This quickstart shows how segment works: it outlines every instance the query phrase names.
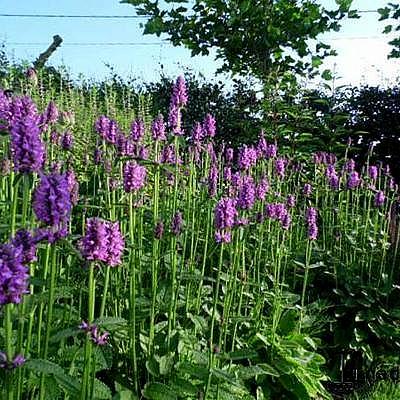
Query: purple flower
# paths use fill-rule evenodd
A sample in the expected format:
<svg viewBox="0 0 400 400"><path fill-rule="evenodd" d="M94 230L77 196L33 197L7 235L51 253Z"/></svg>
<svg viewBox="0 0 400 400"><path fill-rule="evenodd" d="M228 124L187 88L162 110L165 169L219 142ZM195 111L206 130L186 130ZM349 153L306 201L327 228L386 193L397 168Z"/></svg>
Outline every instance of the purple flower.
<svg viewBox="0 0 400 400"><path fill-rule="evenodd" d="M238 161L239 168L243 170L247 170L251 167L255 165L257 161L257 152L255 148L244 145L244 146L240 148L239 152Z"/></svg>
<svg viewBox="0 0 400 400"><path fill-rule="evenodd" d="M162 238L164 231L164 225L162 221L158 221L154 229L154 237L159 240Z"/></svg>
<svg viewBox="0 0 400 400"><path fill-rule="evenodd" d="M70 194L71 202L72 205L76 205L78 203L79 195L79 184L76 178L76 176L73 170L71 169L66 171L66 175L68 190Z"/></svg>
<svg viewBox="0 0 400 400"><path fill-rule="evenodd" d="M69 220L71 209L71 196L68 185L67 175L63 174L54 173L47 175L41 175L41 179L39 184L34 191L33 196L33 209L37 218L46 225L55 226L59 226L67 224Z"/></svg>
<svg viewBox="0 0 400 400"><path fill-rule="evenodd" d="M152 136L153 140L158 141L164 141L166 140L165 129L166 129L163 117L161 114L152 122L151 130L152 132Z"/></svg>
<svg viewBox="0 0 400 400"><path fill-rule="evenodd" d="M171 103L177 106L178 107L182 107L186 105L188 100L188 96L187 91L186 84L185 80L183 76L179 76L173 86L171 99Z"/></svg>
<svg viewBox="0 0 400 400"><path fill-rule="evenodd" d="M193 127L191 135L191 139L193 143L197 144L201 144L200 143L204 136L205 130L204 132L203 128L200 123L196 122Z"/></svg>
<svg viewBox="0 0 400 400"><path fill-rule="evenodd" d="M308 225L308 238L311 240L316 240L318 236L318 226L315 224L312 224Z"/></svg>
<svg viewBox="0 0 400 400"><path fill-rule="evenodd" d="M308 227L308 236L310 240L316 240L318 235L317 216L317 211L314 207L310 207L306 209L306 223Z"/></svg>
<svg viewBox="0 0 400 400"><path fill-rule="evenodd" d="M378 176L378 168L375 166L369 166L368 170L368 174L369 176L372 180L376 180Z"/></svg>
<svg viewBox="0 0 400 400"><path fill-rule="evenodd" d="M214 164L212 164L209 170L208 179L208 192L210 197L214 197L217 193L218 181L219 172L217 166Z"/></svg>
<svg viewBox="0 0 400 400"><path fill-rule="evenodd" d="M292 220L290 214L287 212L283 214L280 219L281 225L284 230L288 230L290 228Z"/></svg>
<svg viewBox="0 0 400 400"><path fill-rule="evenodd" d="M238 204L240 208L245 209L249 209L253 207L256 197L256 189L253 178L250 176L244 176L242 180L242 183L239 189L239 195Z"/></svg>
<svg viewBox="0 0 400 400"><path fill-rule="evenodd" d="M305 183L307 184L304 184L303 189L303 195L307 197L309 197L311 195L312 191L312 187L309 183Z"/></svg>
<svg viewBox="0 0 400 400"><path fill-rule="evenodd" d="M66 237L68 234L68 230L66 226L64 225L60 225L62 226L56 226L52 227L42 228L35 229L34 235L33 236L33 240L35 244L45 241L52 244L61 239Z"/></svg>
<svg viewBox="0 0 400 400"><path fill-rule="evenodd" d="M149 152L148 148L142 145L138 147L138 158L144 160L148 160L149 156Z"/></svg>
<svg viewBox="0 0 400 400"><path fill-rule="evenodd" d="M176 236L180 235L182 228L183 222L182 213L179 211L174 214L171 224L171 232Z"/></svg>
<svg viewBox="0 0 400 400"><path fill-rule="evenodd" d="M61 140L61 145L63 149L67 150L71 150L73 146L74 142L73 136L71 132L69 131L67 131L62 135Z"/></svg>
<svg viewBox="0 0 400 400"><path fill-rule="evenodd" d="M25 362L26 361L23 355L21 354L19 354L15 356L12 362L12 368L17 368L23 365Z"/></svg>
<svg viewBox="0 0 400 400"><path fill-rule="evenodd" d="M109 333L106 331L101 334L100 333L98 330L98 328L97 326L93 328L91 332L91 339L96 345L103 346L107 344L108 343Z"/></svg>
<svg viewBox="0 0 400 400"><path fill-rule="evenodd" d="M339 187L339 177L334 172L329 178L329 184L331 188L337 190Z"/></svg>
<svg viewBox="0 0 400 400"><path fill-rule="evenodd" d="M277 155L277 146L275 144L271 144L267 146L266 153L266 157L269 158L275 158Z"/></svg>
<svg viewBox="0 0 400 400"><path fill-rule="evenodd" d="M234 156L234 151L233 149L228 147L227 149L226 147L225 153L225 157L226 163L230 164L233 160Z"/></svg>
<svg viewBox="0 0 400 400"><path fill-rule="evenodd" d="M57 122L59 117L59 113L58 109L56 105L53 101L50 101L46 109L43 113L40 118L40 122L46 130L48 124L53 124Z"/></svg>
<svg viewBox="0 0 400 400"><path fill-rule="evenodd" d="M353 159L350 159L346 162L345 167L346 171L349 172L353 172L355 168L355 161Z"/></svg>
<svg viewBox="0 0 400 400"><path fill-rule="evenodd" d="M11 119L11 102L9 97L0 89L0 130L4 130L8 128L8 125Z"/></svg>
<svg viewBox="0 0 400 400"><path fill-rule="evenodd" d="M111 119L104 115L101 115L95 123L95 128L100 137L106 141L111 144L115 144L117 140L118 135L120 132L120 130L117 124L117 122Z"/></svg>
<svg viewBox="0 0 400 400"><path fill-rule="evenodd" d="M56 130L52 130L50 133L50 142L55 145L58 145L60 140L60 136L58 132Z"/></svg>
<svg viewBox="0 0 400 400"><path fill-rule="evenodd" d="M349 189L353 189L359 186L361 180L357 171L352 171L349 176L348 180L347 181L347 186Z"/></svg>
<svg viewBox="0 0 400 400"><path fill-rule="evenodd" d="M175 149L175 147L173 144L169 144L163 147L161 154L160 161L163 164L169 164L173 165L176 164L177 160Z"/></svg>
<svg viewBox="0 0 400 400"><path fill-rule="evenodd" d="M203 121L202 127L205 134L207 136L211 138L212 138L215 136L216 132L216 121L214 117L210 114L207 114Z"/></svg>
<svg viewBox="0 0 400 400"><path fill-rule="evenodd" d="M281 179L283 179L285 175L285 159L281 158L279 158L275 160L275 165L274 163L275 168L275 172L277 176Z"/></svg>
<svg viewBox="0 0 400 400"><path fill-rule="evenodd" d="M385 201L385 196L383 192L384 191L378 191L375 196L374 201L374 203L376 207L382 207Z"/></svg>
<svg viewBox="0 0 400 400"><path fill-rule="evenodd" d="M224 167L223 171L223 175L224 179L226 182L230 182L232 178L232 172L231 167L227 166L225 167Z"/></svg>
<svg viewBox="0 0 400 400"><path fill-rule="evenodd" d="M296 198L293 194L289 194L287 197L287 201L286 202L287 206L291 208L295 207L296 203Z"/></svg>
<svg viewBox="0 0 400 400"><path fill-rule="evenodd" d="M222 230L233 227L235 223L235 218L237 217L238 213L236 208L237 202L236 200L228 197L224 197L219 200L214 210L215 226L217 230Z"/></svg>
<svg viewBox="0 0 400 400"><path fill-rule="evenodd" d="M98 148L96 148L94 152L94 162L97 166L98 165L101 163L102 159L102 151Z"/></svg>
<svg viewBox="0 0 400 400"><path fill-rule="evenodd" d="M11 242L12 245L17 248L20 247L22 252L22 264L28 264L31 262L36 260L36 244L30 232L24 229L22 229L17 231L14 237Z"/></svg>
<svg viewBox="0 0 400 400"><path fill-rule="evenodd" d="M229 231L216 231L215 234L215 241L218 243L230 243L232 239L231 232Z"/></svg>
<svg viewBox="0 0 400 400"><path fill-rule="evenodd" d="M144 123L142 119L137 119L133 121L131 125L131 137L135 142L139 142L143 137L145 132L145 127Z"/></svg>
<svg viewBox="0 0 400 400"><path fill-rule="evenodd" d="M17 354L10 363L9 361L8 361L6 353L2 352L0 352L0 368L7 369L14 369L19 367L23 365L26 361L23 355L21 354Z"/></svg>
<svg viewBox="0 0 400 400"><path fill-rule="evenodd" d="M0 305L3 305L11 303L17 304L21 302L23 294L28 293L28 284L29 276L27 267L23 265L24 257L22 246L15 246L12 244L0 244Z"/></svg>
<svg viewBox="0 0 400 400"><path fill-rule="evenodd" d="M124 248L124 240L120 232L118 222L114 223L96 218L91 218L87 220L86 227L86 233L79 243L80 249L83 257L90 261L103 261L111 266L115 266L121 263L121 258Z"/></svg>
<svg viewBox="0 0 400 400"><path fill-rule="evenodd" d="M258 200L264 201L266 197L266 195L269 190L269 183L268 181L265 177L261 179L256 188L256 196Z"/></svg>
<svg viewBox="0 0 400 400"><path fill-rule="evenodd" d="M45 160L45 148L43 143L40 138L40 130L35 117L27 116L17 120L11 127L11 149L14 165L14 169L19 172L24 173L37 172L41 170Z"/></svg>
<svg viewBox="0 0 400 400"><path fill-rule="evenodd" d="M266 156L267 154L268 144L264 136L264 132L262 131L259 137L259 138L256 149L259 157Z"/></svg>
<svg viewBox="0 0 400 400"><path fill-rule="evenodd" d="M124 166L123 174L124 184L124 188L125 192L129 193L131 192L135 192L144 187L147 174L147 171L145 167L140 165L133 161L127 162Z"/></svg>

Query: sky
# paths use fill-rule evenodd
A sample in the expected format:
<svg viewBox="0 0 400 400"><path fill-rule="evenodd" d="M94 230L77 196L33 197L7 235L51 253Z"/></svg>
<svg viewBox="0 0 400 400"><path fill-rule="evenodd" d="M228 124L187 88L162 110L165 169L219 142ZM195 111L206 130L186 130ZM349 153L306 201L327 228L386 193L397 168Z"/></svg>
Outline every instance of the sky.
<svg viewBox="0 0 400 400"><path fill-rule="evenodd" d="M184 48L176 48L154 35L142 35L141 19L120 19L24 18L0 17L0 43L4 43L11 56L17 59L32 61L47 48L56 33L65 41L50 59L50 64L56 65L65 64L73 76L78 77L80 73L87 78L102 79L111 73L106 64L111 65L116 73L124 77L132 76L145 81L156 81L162 66L165 73L170 76L178 76L188 67L210 79L214 78L218 63L211 57L190 57L190 52ZM390 85L400 78L400 60L387 60L390 48L387 42L390 37L381 33L385 24L378 21L378 13L363 13L361 19L345 21L340 32L328 33L321 37L335 48L339 55L326 61L322 67L335 71L337 85L353 84ZM0 14L52 14L75 15L135 15L134 7L126 4L121 4L116 0L34 0L0 0ZM361 10L374 10L385 5L387 0L353 0L353 8ZM78 46L73 43L99 43L134 43L139 45L131 46L102 45ZM319 0L326 8L334 7L334 0Z"/></svg>

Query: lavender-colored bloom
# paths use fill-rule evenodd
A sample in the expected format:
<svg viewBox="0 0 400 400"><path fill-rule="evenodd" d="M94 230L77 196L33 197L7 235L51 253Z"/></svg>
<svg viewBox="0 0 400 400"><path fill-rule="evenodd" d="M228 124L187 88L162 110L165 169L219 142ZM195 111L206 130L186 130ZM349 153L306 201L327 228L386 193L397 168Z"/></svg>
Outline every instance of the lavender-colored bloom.
<svg viewBox="0 0 400 400"><path fill-rule="evenodd" d="M277 146L274 144L270 144L267 146L266 153L267 154L265 154L267 158L275 158L277 155Z"/></svg>
<svg viewBox="0 0 400 400"><path fill-rule="evenodd" d="M124 188L125 192L129 193L131 192L135 192L144 187L147 174L147 171L145 167L137 164L137 163L133 161L131 162L127 162L124 166L123 174L124 184Z"/></svg>
<svg viewBox="0 0 400 400"><path fill-rule="evenodd" d="M208 142L206 146L206 150L209 155L212 162L215 163L217 162L217 158L216 153L215 151L213 142Z"/></svg>
<svg viewBox="0 0 400 400"><path fill-rule="evenodd" d="M121 156L132 156L135 154L136 150L136 145L132 139L133 138L126 138L124 134L120 133L117 136L116 145L118 154Z"/></svg>
<svg viewBox="0 0 400 400"><path fill-rule="evenodd" d="M123 237L120 231L119 224L118 222L108 222L106 227L108 238L108 255L107 253L106 263L112 267L121 264L121 259L125 246L125 242Z"/></svg>
<svg viewBox="0 0 400 400"><path fill-rule="evenodd" d="M287 201L286 202L287 206L291 208L295 207L296 203L296 199L295 195L291 194L290 193L287 197Z"/></svg>
<svg viewBox="0 0 400 400"><path fill-rule="evenodd" d="M176 236L180 235L182 229L183 221L182 213L179 211L174 214L171 224L171 232Z"/></svg>
<svg viewBox="0 0 400 400"><path fill-rule="evenodd" d="M9 117L8 121L11 128L17 121L26 119L33 120L36 124L40 124L40 119L38 115L37 107L30 97L25 96L23 97L14 97L10 103L9 108Z"/></svg>
<svg viewBox="0 0 400 400"><path fill-rule="evenodd" d="M163 164L169 164L173 165L176 164L177 159L176 157L175 146L172 144L168 144L170 145L167 145L163 148L161 153L160 162Z"/></svg>
<svg viewBox="0 0 400 400"><path fill-rule="evenodd" d="M311 184L307 183L305 185L304 183L303 190L303 195L307 197L309 197L310 196L312 192L312 188Z"/></svg>
<svg viewBox="0 0 400 400"><path fill-rule="evenodd" d="M97 166L98 165L101 163L102 159L102 151L98 148L96 148L94 152L94 162Z"/></svg>
<svg viewBox="0 0 400 400"><path fill-rule="evenodd" d="M258 155L257 154L257 150L253 147L249 147L245 145L239 149L238 164L239 168L243 170L247 170L249 169L256 164Z"/></svg>
<svg viewBox="0 0 400 400"><path fill-rule="evenodd" d="M224 166L223 173L223 177L226 182L230 182L232 178L232 172L231 167L227 166L225 168Z"/></svg>
<svg viewBox="0 0 400 400"><path fill-rule="evenodd" d="M64 174L53 173L48 175L41 175L41 179L33 194L33 209L37 218L46 225L54 226L58 226L67 224L69 220L71 209L71 195L69 190L67 176Z"/></svg>
<svg viewBox="0 0 400 400"><path fill-rule="evenodd" d="M378 170L377 166L369 166L368 170L368 174L369 176L372 180L376 180L378 176Z"/></svg>
<svg viewBox="0 0 400 400"><path fill-rule="evenodd" d="M240 208L244 209L248 209L252 208L255 202L256 196L256 189L253 178L250 176L244 176L242 182L242 183L239 189L239 193L238 204Z"/></svg>
<svg viewBox="0 0 400 400"><path fill-rule="evenodd" d="M275 170L276 175L281 179L283 179L285 175L285 159L281 158L277 158L279 159L276 159L274 164Z"/></svg>
<svg viewBox="0 0 400 400"><path fill-rule="evenodd" d="M76 178L75 172L71 169L70 169L66 171L66 175L68 190L70 194L71 202L72 205L76 205L78 203L79 195L79 184Z"/></svg>
<svg viewBox="0 0 400 400"><path fill-rule="evenodd" d="M225 151L225 159L226 163L230 164L233 160L234 156L234 150L232 148L228 147Z"/></svg>
<svg viewBox="0 0 400 400"><path fill-rule="evenodd" d="M217 194L218 180L219 173L218 168L215 164L212 164L209 170L208 179L208 192L210 197L214 197Z"/></svg>
<svg viewBox="0 0 400 400"><path fill-rule="evenodd" d="M17 368L21 366L25 363L26 360L22 354L18 354L13 358L11 362L9 361L8 360L6 353L2 352L0 352L0 368L5 369L13 369Z"/></svg>
<svg viewBox="0 0 400 400"><path fill-rule="evenodd" d="M0 130L4 130L8 128L8 125L11 119L11 102L9 97L0 89Z"/></svg>
<svg viewBox="0 0 400 400"><path fill-rule="evenodd" d="M316 209L312 207L308 207L306 210L306 221L308 225L315 224L316 224L318 214Z"/></svg>
<svg viewBox="0 0 400 400"><path fill-rule="evenodd" d="M50 134L50 142L55 145L58 145L60 140L60 136L58 132L56 130L52 130Z"/></svg>
<svg viewBox="0 0 400 400"><path fill-rule="evenodd" d="M57 122L59 117L59 113L58 109L56 105L53 101L50 101L46 109L42 115L41 114L40 123L46 128L48 124L53 124Z"/></svg>
<svg viewBox="0 0 400 400"><path fill-rule="evenodd" d="M339 187L339 179L338 175L334 174L332 174L329 178L329 184L332 189L337 190Z"/></svg>
<svg viewBox="0 0 400 400"><path fill-rule="evenodd" d="M269 183L268 181L265 177L261 179L256 188L256 196L258 200L264 201L266 197L266 195L269 190Z"/></svg>
<svg viewBox="0 0 400 400"><path fill-rule="evenodd" d="M117 141L118 135L120 134L120 130L116 121L110 119L106 116L102 115L98 119L95 124L95 128L101 138L111 144L115 144Z"/></svg>
<svg viewBox="0 0 400 400"><path fill-rule="evenodd" d="M12 244L2 244L0 247L0 305L3 305L11 303L17 304L21 302L23 294L28 293L28 278L29 280L28 269L23 264L23 250L22 246L15 246Z"/></svg>
<svg viewBox="0 0 400 400"><path fill-rule="evenodd" d="M7 360L7 356L5 352L0 352L0 368L3 369L7 368L8 365Z"/></svg>
<svg viewBox="0 0 400 400"><path fill-rule="evenodd" d="M12 362L12 368L17 368L23 365L26 361L23 355L21 354L19 354L15 356Z"/></svg>
<svg viewBox="0 0 400 400"><path fill-rule="evenodd" d="M216 132L216 121L214 117L210 114L207 114L203 121L202 128L206 136L212 138L215 136Z"/></svg>
<svg viewBox="0 0 400 400"><path fill-rule="evenodd" d="M101 335L100 332L98 330L97 325L91 332L91 339L95 344L99 346L103 346L107 344L108 343L109 333L106 331L104 331Z"/></svg>
<svg viewBox="0 0 400 400"><path fill-rule="evenodd" d="M308 238L311 240L316 240L318 236L318 226L315 224L312 224L308 225Z"/></svg>
<svg viewBox="0 0 400 400"><path fill-rule="evenodd" d="M326 169L325 174L328 179L333 175L337 175L336 174L335 166L331 164L329 164Z"/></svg>
<svg viewBox="0 0 400 400"><path fill-rule="evenodd" d="M35 117L25 116L27 117L16 120L11 127L11 149L13 160L15 170L22 173L38 172L42 168L45 158L45 148L43 143L40 138L40 131Z"/></svg>
<svg viewBox="0 0 400 400"><path fill-rule="evenodd" d="M133 121L131 125L131 137L135 142L139 142L143 137L145 132L145 127L144 123L142 119L137 119Z"/></svg>
<svg viewBox="0 0 400 400"><path fill-rule="evenodd" d="M266 156L267 154L268 144L264 136L264 132L261 132L256 148L257 152L259 157Z"/></svg>
<svg viewBox="0 0 400 400"><path fill-rule="evenodd" d="M182 107L186 105L188 100L188 95L185 80L183 76L179 76L173 86L171 99L171 103L177 106L178 107Z"/></svg>
<svg viewBox="0 0 400 400"><path fill-rule="evenodd" d="M138 147L138 158L144 160L148 160L149 156L149 152L148 148L142 145Z"/></svg>
<svg viewBox="0 0 400 400"><path fill-rule="evenodd" d="M36 244L32 235L30 232L24 229L22 229L17 231L14 237L11 242L12 245L17 248L20 247L22 251L22 264L28 264L31 262L36 260Z"/></svg>
<svg viewBox="0 0 400 400"><path fill-rule="evenodd" d="M118 222L114 223L102 220L98 218L91 218L87 220L86 227L86 234L80 241L79 245L83 257L90 261L103 261L111 266L115 266L121 263L121 258L124 248L124 240L120 232Z"/></svg>
<svg viewBox="0 0 400 400"><path fill-rule="evenodd" d="M382 207L385 201L385 193L384 195L383 191L378 191L375 196L374 201L374 203L376 207Z"/></svg>
<svg viewBox="0 0 400 400"><path fill-rule="evenodd" d="M68 234L68 230L67 226L64 224L60 226L58 226L42 228L35 229L34 235L33 236L33 240L35 244L45 241L46 242L52 244L63 238L65 238Z"/></svg>
<svg viewBox="0 0 400 400"><path fill-rule="evenodd" d="M161 239L164 233L164 225L162 221L158 221L154 229L154 237L159 240Z"/></svg>
<svg viewBox="0 0 400 400"><path fill-rule="evenodd" d="M291 215L287 212L283 214L280 219L281 225L284 230L288 230L290 228L292 220Z"/></svg>
<svg viewBox="0 0 400 400"><path fill-rule="evenodd" d="M61 138L61 145L63 149L67 150L71 150L73 146L74 142L74 139L72 133L69 131L65 131Z"/></svg>
<svg viewBox="0 0 400 400"><path fill-rule="evenodd" d="M232 239L231 232L229 231L216 231L215 234L215 241L218 243L230 243Z"/></svg>
<svg viewBox="0 0 400 400"><path fill-rule="evenodd" d="M161 114L152 122L151 130L152 132L152 136L153 140L158 141L164 141L166 140L165 129L166 129L163 117Z"/></svg>
<svg viewBox="0 0 400 400"><path fill-rule="evenodd" d="M203 129L203 128L200 123L196 122L193 127L191 134L191 139L193 143L198 144L200 143L204 136L205 132Z"/></svg>
<svg viewBox="0 0 400 400"><path fill-rule="evenodd" d="M217 230L222 230L231 228L234 226L236 217L237 217L238 213L236 208L237 202L236 200L228 197L224 197L219 200L214 210L215 226Z"/></svg>
<svg viewBox="0 0 400 400"><path fill-rule="evenodd" d="M346 171L349 172L353 172L355 168L355 161L353 159L350 159L346 162L345 167Z"/></svg>
<svg viewBox="0 0 400 400"><path fill-rule="evenodd" d="M361 180L357 171L352 171L349 176L348 180L347 181L347 186L349 189L353 189L359 186Z"/></svg>

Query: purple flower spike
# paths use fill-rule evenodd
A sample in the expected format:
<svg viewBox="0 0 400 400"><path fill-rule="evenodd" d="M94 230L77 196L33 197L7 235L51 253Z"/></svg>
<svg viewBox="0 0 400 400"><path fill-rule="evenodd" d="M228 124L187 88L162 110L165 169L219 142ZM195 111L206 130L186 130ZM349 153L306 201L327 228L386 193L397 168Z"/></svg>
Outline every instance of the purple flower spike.
<svg viewBox="0 0 400 400"><path fill-rule="evenodd" d="M111 144L115 144L117 141L118 135L120 132L120 130L118 126L116 121L110 119L106 116L102 115L98 119L95 124L95 128L98 133L99 133L100 137L106 141Z"/></svg>
<svg viewBox="0 0 400 400"><path fill-rule="evenodd" d="M376 180L378 176L378 170L377 166L369 166L368 170L368 174L371 179L372 180Z"/></svg>
<svg viewBox="0 0 400 400"><path fill-rule="evenodd" d="M14 237L11 242L13 246L22 248L22 264L28 264L31 262L36 260L36 244L30 232L24 229L22 229L17 231Z"/></svg>
<svg viewBox="0 0 400 400"><path fill-rule="evenodd" d="M133 161L131 162L127 162L124 167L124 188L125 192L129 193L131 192L135 192L144 187L147 174L147 171L145 167L137 164Z"/></svg>
<svg viewBox="0 0 400 400"><path fill-rule="evenodd" d="M193 127L191 135L191 139L194 144L199 145L204 136L205 130L204 132L203 128L200 123L196 122Z"/></svg>
<svg viewBox="0 0 400 400"><path fill-rule="evenodd" d="M72 133L69 131L67 131L62 135L61 140L61 145L64 150L71 150L73 146L74 142L74 139Z"/></svg>
<svg viewBox="0 0 400 400"><path fill-rule="evenodd" d="M304 196L309 197L311 195L312 191L312 186L308 183L306 183L303 187L303 194Z"/></svg>
<svg viewBox="0 0 400 400"><path fill-rule="evenodd" d="M352 171L349 176L347 183L348 190L349 189L354 189L358 187L360 185L361 181L358 172L354 171Z"/></svg>
<svg viewBox="0 0 400 400"><path fill-rule="evenodd" d="M382 207L385 201L385 196L383 192L384 191L378 191L375 196L374 201L374 203L376 207Z"/></svg>
<svg viewBox="0 0 400 400"><path fill-rule="evenodd" d="M285 175L285 161L283 158L279 158L275 160L275 165L274 163L275 168L275 172L277 176L281 179L283 179Z"/></svg>
<svg viewBox="0 0 400 400"><path fill-rule="evenodd" d="M230 164L231 163L232 163L234 156L234 150L231 148L226 148L225 153L225 157L226 163Z"/></svg>
<svg viewBox="0 0 400 400"><path fill-rule="evenodd" d="M277 156L277 152L278 150L276 145L275 144L271 144L267 146L266 153L266 157L269 158L275 158Z"/></svg>
<svg viewBox="0 0 400 400"><path fill-rule="evenodd" d="M0 305L3 305L11 303L17 304L21 302L23 294L28 293L28 279L29 281L28 269L23 264L24 259L23 248L22 246L15 246L12 244L2 244L0 247Z"/></svg>
<svg viewBox="0 0 400 400"><path fill-rule="evenodd" d="M287 206L291 208L295 207L296 203L296 198L293 194L289 194L291 195L288 195L286 205L287 203Z"/></svg>
<svg viewBox="0 0 400 400"><path fill-rule="evenodd" d="M188 96L187 91L186 84L185 80L183 76L179 76L176 81L173 87L171 101L171 103L177 106L178 107L182 107L186 105L188 100Z"/></svg>
<svg viewBox="0 0 400 400"><path fill-rule="evenodd" d="M183 222L182 213L178 211L174 216L171 223L171 232L176 236L180 235L182 228Z"/></svg>
<svg viewBox="0 0 400 400"><path fill-rule="evenodd" d="M211 138L212 138L215 136L216 132L216 121L214 117L210 114L207 114L203 122L202 127L205 134L207 136Z"/></svg>
<svg viewBox="0 0 400 400"><path fill-rule="evenodd" d="M78 203L79 197L79 184L76 178L76 176L73 170L71 169L66 172L67 186L68 184L68 190L70 193L71 201L72 205L76 205Z"/></svg>
<svg viewBox="0 0 400 400"><path fill-rule="evenodd" d="M355 167L355 161L352 159L350 159L346 162L345 167L347 172L351 172L354 171Z"/></svg>
<svg viewBox="0 0 400 400"><path fill-rule="evenodd" d="M237 217L238 213L236 208L237 202L236 200L228 197L225 197L220 199L216 206L214 210L215 222L215 226L217 230L221 230L234 227L236 217Z"/></svg>
<svg viewBox="0 0 400 400"><path fill-rule="evenodd" d="M86 235L80 240L79 245L83 257L90 261L103 261L111 266L115 266L121 263L121 259L124 248L124 240L120 232L118 222L114 223L102 220L98 218L91 218L87 220L86 227Z"/></svg>
<svg viewBox="0 0 400 400"><path fill-rule="evenodd" d="M217 167L214 163L210 168L208 178L208 192L210 197L214 197L217 193L218 181L219 172Z"/></svg>
<svg viewBox="0 0 400 400"><path fill-rule="evenodd" d="M145 133L145 127L144 123L142 119L137 119L133 121L131 125L131 137L133 141L138 142L142 139Z"/></svg>
<svg viewBox="0 0 400 400"><path fill-rule="evenodd" d="M162 115L159 115L153 122L151 127L152 135L153 140L158 141L165 141L166 139L165 131L166 129L163 117Z"/></svg>
<svg viewBox="0 0 400 400"><path fill-rule="evenodd" d="M159 240L163 237L164 231L164 225L162 221L158 221L154 229L154 237Z"/></svg>
<svg viewBox="0 0 400 400"><path fill-rule="evenodd" d="M253 206L255 202L256 196L256 188L252 177L250 176L244 176L242 182L239 192L239 196L238 203L239 207L243 209L251 209Z"/></svg>
<svg viewBox="0 0 400 400"><path fill-rule="evenodd" d="M40 130L35 117L27 116L26 117L15 121L11 128L11 149L14 165L14 169L19 172L24 173L39 172L44 164L45 158L45 148L43 143L40 138Z"/></svg>
<svg viewBox="0 0 400 400"><path fill-rule="evenodd" d="M36 188L33 194L33 209L37 218L46 225L54 226L58 226L67 224L69 220L71 209L71 195L69 190L67 176L64 174L53 173L49 175L42 175L39 185Z"/></svg>
<svg viewBox="0 0 400 400"><path fill-rule="evenodd" d="M249 147L245 145L239 149L239 158L238 160L239 168L243 170L247 170L249 169L256 164L258 155L257 154L257 150L253 147Z"/></svg>
<svg viewBox="0 0 400 400"><path fill-rule="evenodd" d="M229 231L216 231L215 236L215 241L218 243L230 243L232 239L231 232Z"/></svg>

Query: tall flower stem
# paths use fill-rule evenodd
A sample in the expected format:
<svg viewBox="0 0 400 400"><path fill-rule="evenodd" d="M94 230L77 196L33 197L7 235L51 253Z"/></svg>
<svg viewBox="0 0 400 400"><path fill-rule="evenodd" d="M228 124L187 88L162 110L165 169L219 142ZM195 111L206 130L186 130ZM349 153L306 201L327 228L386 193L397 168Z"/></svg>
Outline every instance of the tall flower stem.
<svg viewBox="0 0 400 400"><path fill-rule="evenodd" d="M301 309L299 325L299 332L301 332L301 328L304 315L305 298L307 285L308 283L308 278L310 265L312 248L311 247L311 241L309 240L307 241L306 250L305 271L303 283L302 293L301 300Z"/></svg>
<svg viewBox="0 0 400 400"><path fill-rule="evenodd" d="M12 318L13 304L7 304L5 307L5 315L4 326L6 342L6 352L8 363L13 359L12 342ZM6 382L6 400L13 400L14 396L13 373L11 371L7 371Z"/></svg>

